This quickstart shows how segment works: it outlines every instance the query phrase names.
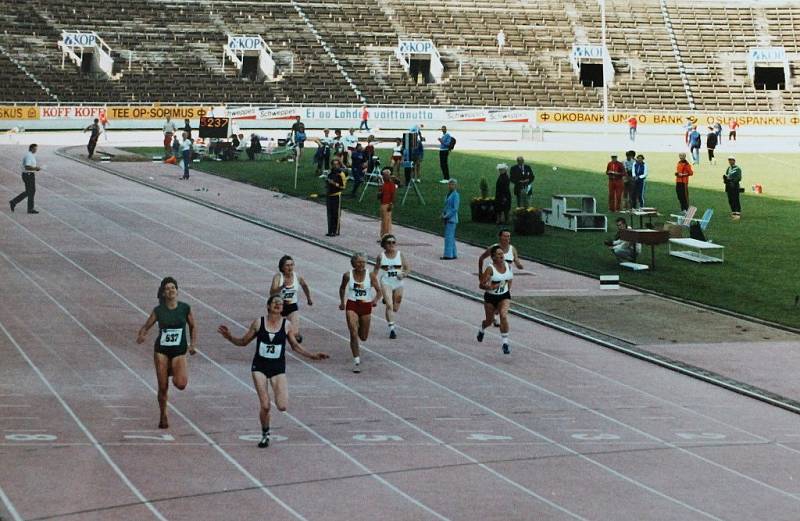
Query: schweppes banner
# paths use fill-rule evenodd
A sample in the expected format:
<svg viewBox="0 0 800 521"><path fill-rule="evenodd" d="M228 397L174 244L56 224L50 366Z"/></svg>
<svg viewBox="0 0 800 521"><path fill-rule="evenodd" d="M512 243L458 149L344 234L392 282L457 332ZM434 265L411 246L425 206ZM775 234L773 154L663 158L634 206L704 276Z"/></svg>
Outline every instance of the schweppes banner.
<svg viewBox="0 0 800 521"><path fill-rule="evenodd" d="M107 106L107 112L109 120L131 120L154 119L163 119L169 115L173 120L182 119L196 119L208 115L212 107L188 106L160 106Z"/></svg>
<svg viewBox="0 0 800 521"><path fill-rule="evenodd" d="M698 126L707 126L719 121L724 125L732 119L736 119L742 126L800 126L800 116L795 113L776 114L772 113L763 115L753 114L719 113L677 112L623 112L609 111L609 124L626 124L631 117L635 117L640 125L684 125L689 121ZM537 123L542 124L596 124L603 123L603 111L544 110L537 110Z"/></svg>
<svg viewBox="0 0 800 521"><path fill-rule="evenodd" d="M35 120L40 118L39 108L35 106L4 106L0 105L0 120Z"/></svg>

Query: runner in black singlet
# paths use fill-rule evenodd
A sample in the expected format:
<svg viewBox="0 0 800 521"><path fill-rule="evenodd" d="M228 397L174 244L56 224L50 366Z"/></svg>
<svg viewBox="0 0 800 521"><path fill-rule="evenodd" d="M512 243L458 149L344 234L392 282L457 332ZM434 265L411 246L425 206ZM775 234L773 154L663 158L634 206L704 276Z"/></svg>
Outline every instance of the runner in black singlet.
<svg viewBox="0 0 800 521"><path fill-rule="evenodd" d="M267 315L253 321L248 329L242 337L234 337L227 326L219 325L218 332L235 346L247 346L253 339L257 340L256 351L252 362L251 373L260 404L259 414L262 430L262 437L258 446L262 448L269 446L270 432L270 401L267 383L271 385L275 398L275 404L279 411L286 411L288 404L288 385L285 373L285 348L287 341L294 351L310 360L320 360L328 358L327 353L306 351L297 341L290 321L282 316L283 298L278 294L270 297L267 302Z"/></svg>

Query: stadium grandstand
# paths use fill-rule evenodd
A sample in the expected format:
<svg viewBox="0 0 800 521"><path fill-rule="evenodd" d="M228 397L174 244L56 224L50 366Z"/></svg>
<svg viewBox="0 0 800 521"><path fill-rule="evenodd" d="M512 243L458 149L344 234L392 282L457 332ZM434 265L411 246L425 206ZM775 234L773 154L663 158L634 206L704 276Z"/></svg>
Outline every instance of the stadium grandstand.
<svg viewBox="0 0 800 521"><path fill-rule="evenodd" d="M0 16L4 29L0 42L0 63L4 78L0 99L4 102L69 103L300 103L406 105L599 108L603 102L603 70L608 71L608 108L633 110L793 111L799 96L792 84L797 73L799 6L791 2L702 2L682 0L606 0L605 5L605 54L602 50L601 9L597 0L504 0L488 3L475 0L380 0L366 6L354 0L243 1L131 0L123 4L77 0L0 0ZM231 36L248 35L261 41L256 54L231 49ZM64 35L91 34L93 39L65 45ZM498 49L498 33L502 28L505 36L502 50ZM411 50L401 48L404 41L418 44Z"/></svg>

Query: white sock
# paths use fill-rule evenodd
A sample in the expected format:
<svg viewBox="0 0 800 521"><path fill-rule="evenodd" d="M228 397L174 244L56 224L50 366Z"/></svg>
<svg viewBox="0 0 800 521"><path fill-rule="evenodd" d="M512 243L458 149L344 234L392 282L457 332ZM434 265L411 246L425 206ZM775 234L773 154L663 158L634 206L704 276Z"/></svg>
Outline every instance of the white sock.
<svg viewBox="0 0 800 521"><path fill-rule="evenodd" d="M356 364L360 364L360 357L356 356L358 357L354 357L354 363Z"/></svg>
<svg viewBox="0 0 800 521"><path fill-rule="evenodd" d="M482 323L479 327L479 331L482 333L486 332L485 331L485 329Z"/></svg>
<svg viewBox="0 0 800 521"><path fill-rule="evenodd" d="M509 337L508 333L501 333L502 344L507 345L509 344Z"/></svg>
<svg viewBox="0 0 800 521"><path fill-rule="evenodd" d="M390 322L389 321L388 326L390 330L394 330L395 328L395 324L394 322Z"/></svg>

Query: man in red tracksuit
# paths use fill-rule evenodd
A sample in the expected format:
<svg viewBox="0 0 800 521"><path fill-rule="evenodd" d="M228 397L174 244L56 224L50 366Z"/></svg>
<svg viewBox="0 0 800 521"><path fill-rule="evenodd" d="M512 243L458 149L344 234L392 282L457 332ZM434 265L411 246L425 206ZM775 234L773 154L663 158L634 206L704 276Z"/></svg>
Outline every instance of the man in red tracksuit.
<svg viewBox="0 0 800 521"><path fill-rule="evenodd" d="M625 173L625 168L622 162L618 161L617 155L611 155L611 161L607 164L606 173L608 180L608 189L609 193L608 206L609 212L619 212L621 200L624 188L623 180Z"/></svg>

